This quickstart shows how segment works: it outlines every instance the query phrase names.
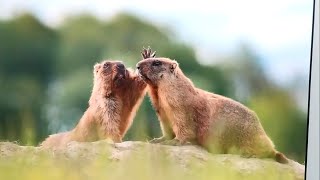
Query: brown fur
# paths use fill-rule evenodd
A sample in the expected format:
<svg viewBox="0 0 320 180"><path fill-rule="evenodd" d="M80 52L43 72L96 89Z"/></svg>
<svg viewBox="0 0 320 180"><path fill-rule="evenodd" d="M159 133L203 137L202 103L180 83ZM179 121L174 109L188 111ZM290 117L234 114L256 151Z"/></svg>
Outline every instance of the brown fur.
<svg viewBox="0 0 320 180"><path fill-rule="evenodd" d="M150 142L177 145L191 143L195 143L207 148L210 152L217 153L224 153L239 154L246 157L273 158L282 163L288 162L288 159L282 154L276 151L272 142L263 129L256 114L252 111L240 103L226 97L208 92L195 87L189 78L185 76L179 67L177 62L166 58L149 58L140 61L137 65L139 72L148 85L148 92L159 119L161 127L163 133L163 137L154 139Z"/></svg>
<svg viewBox="0 0 320 180"><path fill-rule="evenodd" d="M146 85L140 77L136 75L130 70L126 69L122 63L118 61L104 61L94 66L94 83L92 93L89 102L89 106L75 128L68 132L51 135L40 145L44 147L57 147L65 145L71 141L93 141L105 139L110 139L114 142L120 142L130 126L134 117L138 107L139 107L146 92Z"/></svg>

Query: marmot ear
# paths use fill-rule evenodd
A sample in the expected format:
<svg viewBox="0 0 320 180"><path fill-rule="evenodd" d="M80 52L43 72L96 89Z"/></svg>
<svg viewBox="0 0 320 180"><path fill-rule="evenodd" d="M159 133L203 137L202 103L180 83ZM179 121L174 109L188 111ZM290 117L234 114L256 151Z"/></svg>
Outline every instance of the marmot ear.
<svg viewBox="0 0 320 180"><path fill-rule="evenodd" d="M175 60L170 66L170 71L173 72L174 72L176 68L178 65L178 64Z"/></svg>
<svg viewBox="0 0 320 180"><path fill-rule="evenodd" d="M94 73L98 73L96 72L100 69L101 65L102 64L96 63L94 66Z"/></svg>

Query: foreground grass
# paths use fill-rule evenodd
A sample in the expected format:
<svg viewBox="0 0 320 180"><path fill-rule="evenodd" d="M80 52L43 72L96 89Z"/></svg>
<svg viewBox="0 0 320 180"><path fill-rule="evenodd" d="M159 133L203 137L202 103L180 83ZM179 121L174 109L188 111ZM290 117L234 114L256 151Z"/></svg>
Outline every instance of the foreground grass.
<svg viewBox="0 0 320 180"><path fill-rule="evenodd" d="M114 155L110 149L106 147L89 146L88 149L76 147L67 152L69 153L37 150L31 147L22 150L14 149L14 155L3 155L7 152L0 148L2 154L0 157L0 180L22 179L29 180L45 179L49 180L60 179L74 180L91 179L99 180L102 179L114 180L129 179L147 180L178 179L191 180L198 179L220 179L227 180L238 179L255 180L259 179L274 180L285 180L296 179L293 175L287 172L279 173L279 167L266 164L261 168L251 167L242 169L236 168L227 159L222 161L208 160L200 156L194 155L187 156L180 153L179 148L174 156L161 148L147 147L115 149L121 153L121 156ZM7 151L11 148L6 148Z"/></svg>

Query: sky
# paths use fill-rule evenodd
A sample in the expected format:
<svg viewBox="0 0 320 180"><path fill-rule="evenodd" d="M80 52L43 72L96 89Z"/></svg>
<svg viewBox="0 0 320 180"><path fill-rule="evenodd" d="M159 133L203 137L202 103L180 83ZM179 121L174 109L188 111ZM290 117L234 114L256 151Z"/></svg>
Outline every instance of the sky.
<svg viewBox="0 0 320 180"><path fill-rule="evenodd" d="M266 71L270 78L280 85L283 84L287 85L295 82L295 79L301 79L305 82L299 82L301 86L295 93L300 92L307 98L308 79L310 60L313 0L219 0L176 1L168 0L157 1L143 0L117 0L113 1L101 0L53 0L0 0L0 19L8 19L24 11L32 12L43 22L49 26L54 27L62 23L66 16L82 13L89 13L94 15L101 20L105 20L120 12L129 12L148 21L153 22L162 26L171 28L175 33L179 40L189 44L195 48L198 58L204 63L215 63L222 55L234 53L241 43L244 42L249 45L261 59Z"/></svg>

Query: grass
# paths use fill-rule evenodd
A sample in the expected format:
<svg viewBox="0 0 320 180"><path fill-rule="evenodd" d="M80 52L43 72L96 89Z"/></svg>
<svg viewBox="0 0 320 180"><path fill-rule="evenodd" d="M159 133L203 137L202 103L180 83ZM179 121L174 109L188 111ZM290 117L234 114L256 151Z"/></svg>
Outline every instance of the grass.
<svg viewBox="0 0 320 180"><path fill-rule="evenodd" d="M258 179L273 180L287 180L294 179L293 175L285 171L279 173L278 167L270 165L266 165L261 168L251 170L235 168L231 162L226 161L222 163L214 160L206 161L193 156L187 157L178 152L174 157L164 150L145 148L131 149L117 149L124 154L120 157L112 157L110 149L100 149L89 152L83 151L77 152L78 149L72 149L67 153L54 153L51 151L35 151L34 148L27 148L22 150L16 149L12 149L14 155L8 155L4 156L4 150L0 147L0 180L7 180L15 179L34 180L41 179L52 180L61 179L72 180L93 179L98 180L102 179L115 180L129 179L146 180L161 180L166 179L201 180L213 179L230 180L254 180ZM75 151L75 153L70 153L70 151Z"/></svg>

